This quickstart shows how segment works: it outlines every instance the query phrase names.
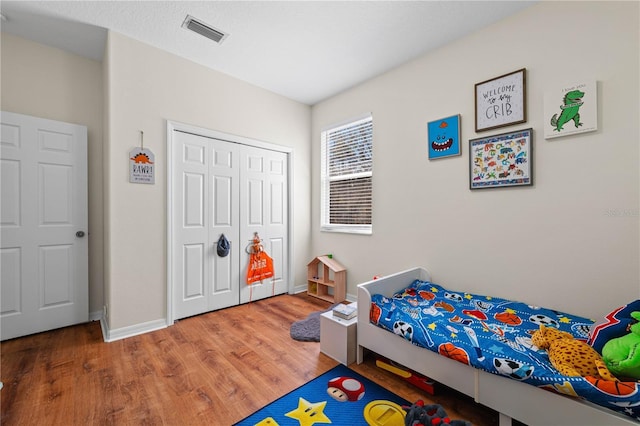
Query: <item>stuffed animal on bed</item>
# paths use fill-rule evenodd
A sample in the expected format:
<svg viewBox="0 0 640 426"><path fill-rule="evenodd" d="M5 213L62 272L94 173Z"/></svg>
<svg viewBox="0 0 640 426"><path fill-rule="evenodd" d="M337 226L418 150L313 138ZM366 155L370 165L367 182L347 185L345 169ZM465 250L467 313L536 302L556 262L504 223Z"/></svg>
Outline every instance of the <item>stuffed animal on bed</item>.
<svg viewBox="0 0 640 426"><path fill-rule="evenodd" d="M619 377L629 378L635 380L640 379L640 322L635 322L630 327L630 334L610 340L603 346L602 353L602 357L606 365L612 373ZM640 320L640 312L631 312L631 317L638 321Z"/></svg>
<svg viewBox="0 0 640 426"><path fill-rule="evenodd" d="M584 342L577 340L569 333L561 331L552 327L546 327L540 324L540 329L534 332L531 338L534 345L541 349L546 349L550 360L553 366L562 374L566 376L589 376L598 377L604 380L613 381L619 381L616 377L611 374L606 365L598 353L590 346Z"/></svg>

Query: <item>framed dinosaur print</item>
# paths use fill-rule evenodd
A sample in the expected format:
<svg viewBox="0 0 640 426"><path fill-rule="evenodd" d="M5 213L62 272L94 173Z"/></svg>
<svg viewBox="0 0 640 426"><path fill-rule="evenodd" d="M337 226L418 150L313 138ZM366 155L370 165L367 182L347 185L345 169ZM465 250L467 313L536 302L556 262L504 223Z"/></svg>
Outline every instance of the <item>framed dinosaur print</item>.
<svg viewBox="0 0 640 426"><path fill-rule="evenodd" d="M475 84L475 131L478 132L526 122L526 69L525 68L479 83Z"/></svg>
<svg viewBox="0 0 640 426"><path fill-rule="evenodd" d="M498 188L516 186L525 186L533 184L533 128L469 140L469 184L471 190L478 189Z"/></svg>
<svg viewBox="0 0 640 426"><path fill-rule="evenodd" d="M552 90L546 91L544 95L544 136L546 140L558 137L578 134L597 130L597 81L588 81L564 85Z"/></svg>

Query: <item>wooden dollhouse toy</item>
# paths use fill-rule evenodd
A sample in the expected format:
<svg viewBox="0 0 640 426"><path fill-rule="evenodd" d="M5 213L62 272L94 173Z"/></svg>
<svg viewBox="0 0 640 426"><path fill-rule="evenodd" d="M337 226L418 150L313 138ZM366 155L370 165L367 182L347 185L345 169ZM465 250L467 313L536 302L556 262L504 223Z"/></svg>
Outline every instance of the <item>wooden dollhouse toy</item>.
<svg viewBox="0 0 640 426"><path fill-rule="evenodd" d="M312 296L334 303L344 301L346 297L346 268L329 255L315 257L308 265L308 282L307 293Z"/></svg>

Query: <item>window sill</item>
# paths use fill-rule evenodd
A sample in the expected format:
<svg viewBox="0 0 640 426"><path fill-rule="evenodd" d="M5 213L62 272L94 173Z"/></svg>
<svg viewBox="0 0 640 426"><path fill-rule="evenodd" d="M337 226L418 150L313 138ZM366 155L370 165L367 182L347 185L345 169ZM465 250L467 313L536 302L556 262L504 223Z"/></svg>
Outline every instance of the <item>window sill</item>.
<svg viewBox="0 0 640 426"><path fill-rule="evenodd" d="M372 235L372 227L363 227L357 226L359 227L341 226L321 226L321 232L342 233L354 234L363 235Z"/></svg>

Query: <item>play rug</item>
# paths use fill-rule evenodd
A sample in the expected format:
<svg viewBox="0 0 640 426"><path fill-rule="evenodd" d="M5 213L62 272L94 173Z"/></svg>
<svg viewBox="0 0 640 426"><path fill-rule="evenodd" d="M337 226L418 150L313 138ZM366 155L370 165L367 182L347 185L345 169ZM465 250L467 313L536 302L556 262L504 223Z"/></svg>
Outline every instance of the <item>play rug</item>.
<svg viewBox="0 0 640 426"><path fill-rule="evenodd" d="M318 424L329 424L341 426L371 425L404 426L404 412L401 406L410 406L409 402L344 366L339 365L261 409L235 425L284 426L310 426Z"/></svg>

